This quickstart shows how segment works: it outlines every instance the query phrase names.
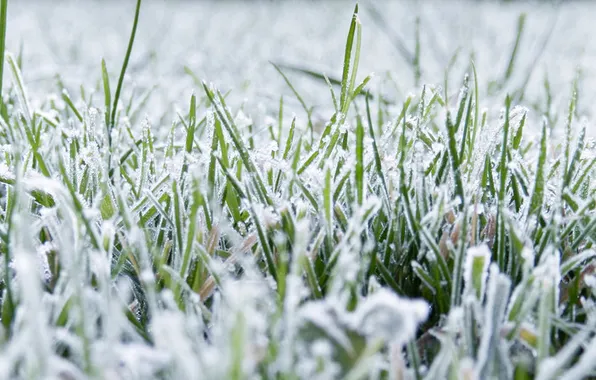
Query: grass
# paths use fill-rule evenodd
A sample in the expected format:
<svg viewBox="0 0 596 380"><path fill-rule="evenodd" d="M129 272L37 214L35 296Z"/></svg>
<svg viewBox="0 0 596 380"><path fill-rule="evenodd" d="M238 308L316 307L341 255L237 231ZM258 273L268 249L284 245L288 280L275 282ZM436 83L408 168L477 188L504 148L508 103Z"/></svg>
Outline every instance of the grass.
<svg viewBox="0 0 596 380"><path fill-rule="evenodd" d="M19 63L8 53L5 60L13 83L2 88L0 179L0 252L2 256L0 360L1 378L81 378L342 379L577 378L595 376L594 268L596 231L595 148L586 143L585 128L576 136L577 81L574 85L564 125L550 125L550 104L538 137L527 132L534 119L528 109L518 107L519 93L502 96L502 117L494 118L479 108L496 97L485 97L511 80L523 39L525 16L520 16L514 47L503 79L482 89L473 61L454 105L448 96L454 89L422 85L419 92L395 103L374 95L372 75L358 82L362 27L356 6L348 28L341 80L304 69L292 68L328 84L334 112L321 131L314 130L310 108L284 71L288 66L274 65L307 116L284 123L289 107L280 96L277 115L258 137L251 132L262 128L237 116L217 87L203 82L161 142L153 136L157 126L124 121L139 110L126 107L120 95L141 12L138 0L128 47L113 98L106 62L102 60L97 77L105 98L89 103L63 92L64 108L50 102L31 108ZM394 41L411 64L415 82L420 81L424 66L418 38L411 58L400 40ZM2 26L6 25L7 0L1 0ZM551 136L557 127L565 130L562 143ZM0 49L3 55L5 34L3 30Z"/></svg>

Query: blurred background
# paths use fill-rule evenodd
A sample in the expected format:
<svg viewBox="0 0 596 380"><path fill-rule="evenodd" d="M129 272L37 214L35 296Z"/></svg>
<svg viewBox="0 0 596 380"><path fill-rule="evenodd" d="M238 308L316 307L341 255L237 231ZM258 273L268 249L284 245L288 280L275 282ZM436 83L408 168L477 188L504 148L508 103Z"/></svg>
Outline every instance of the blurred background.
<svg viewBox="0 0 596 380"><path fill-rule="evenodd" d="M365 1L359 4L363 31L360 78L372 72L377 75L370 88L398 102L424 84L443 86L447 72L450 92L456 97L464 74L471 71L470 61L475 62L480 83L487 100L493 97L500 108L505 93L524 89L520 102L537 110L536 114L549 112L547 104L560 108L569 101L573 78L580 77L579 112L588 116L596 93L596 39L592 38L596 4L589 2L521 2L433 1ZM179 1L153 0L143 2L139 27L124 88L144 91L156 85L148 112L154 117L169 117L176 106L185 107L191 91L199 91L198 80L212 82L224 91L232 89L231 100L262 109L276 106L280 94L286 94L289 105L295 101L283 79L269 62L278 63L308 103L315 105L323 117L332 104L325 82L304 72L324 73L332 78L340 77L346 38L354 1ZM22 56L23 72L31 96L40 101L61 82L72 92L77 92L81 84L90 91L98 90L101 76L101 59L105 58L110 75L115 79L121 67L133 18L135 1L13 1L9 2L7 49Z"/></svg>

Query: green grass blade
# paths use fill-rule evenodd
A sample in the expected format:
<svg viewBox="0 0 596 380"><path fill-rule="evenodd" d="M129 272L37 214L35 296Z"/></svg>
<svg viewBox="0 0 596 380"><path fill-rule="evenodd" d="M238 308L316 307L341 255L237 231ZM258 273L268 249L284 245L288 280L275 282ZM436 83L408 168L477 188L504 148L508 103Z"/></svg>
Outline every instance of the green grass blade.
<svg viewBox="0 0 596 380"><path fill-rule="evenodd" d="M364 127L360 116L359 114L357 118L356 131L356 145L355 156L356 161L355 170L355 182L357 193L357 199L358 205L362 205L364 197L364 192L365 188L364 183L364 140Z"/></svg>
<svg viewBox="0 0 596 380"><path fill-rule="evenodd" d="M572 95L569 104L566 123L565 127L565 137L563 170L564 174L563 178L562 189L567 185L570 165L570 157L571 143L572 127L573 119L576 107L578 94L578 79L576 78L573 84Z"/></svg>
<svg viewBox="0 0 596 380"><path fill-rule="evenodd" d="M369 101L369 97L366 97L366 108L368 127L369 133L371 137L374 156L375 169L381 181L384 196L387 207L390 209L389 193L383 170L379 151L376 139L371 116Z"/></svg>
<svg viewBox="0 0 596 380"><path fill-rule="evenodd" d="M104 94L105 114L105 124L107 129L108 137L108 146L111 146L111 130L110 126L111 114L111 93L109 80L109 76L106 64L103 58L101 63L102 67L102 78Z"/></svg>
<svg viewBox="0 0 596 380"><path fill-rule="evenodd" d="M545 165L547 153L547 129L546 122L543 122L540 144L540 148L535 177L533 191L530 202L530 206L528 210L528 216L533 215L537 217L540 217L542 207L545 188Z"/></svg>
<svg viewBox="0 0 596 380"><path fill-rule="evenodd" d="M8 65L12 73L14 82L16 88L16 92L21 108L22 113L29 127L32 127L32 113L22 75L21 71L18 66L12 54L6 53L6 58Z"/></svg>
<svg viewBox="0 0 596 380"><path fill-rule="evenodd" d="M358 16L358 4L356 4L350 26L346 43L344 58L344 63L342 73L341 85L340 102L340 109L345 113L347 103L350 91L350 61L351 63L354 36L356 32L356 27L359 23Z"/></svg>
<svg viewBox="0 0 596 380"><path fill-rule="evenodd" d="M509 62L504 75L504 79L502 83L504 83L508 81L513 73L518 52L521 42L522 36L524 31L526 15L527 14L523 13L518 17L517 29L516 34L516 38L510 57Z"/></svg>
<svg viewBox="0 0 596 380"><path fill-rule="evenodd" d="M136 5L134 19L131 34L129 40L127 49L121 70L117 85L111 112L110 128L110 132L114 128L116 120L117 108L121 92L125 74L127 69L135 38L137 29L141 6L142 0L137 0Z"/></svg>
<svg viewBox="0 0 596 380"><path fill-rule="evenodd" d="M570 183L574 175L576 170L576 166L577 166L580 160L582 152L584 151L585 143L586 127L584 126L581 131L578 139L577 146L573 155L571 161L569 165L566 169L566 171L563 184L563 188L566 188Z"/></svg>
<svg viewBox="0 0 596 380"><path fill-rule="evenodd" d="M75 106L65 88L62 93L62 98L71 110L72 110L79 122L83 122L83 118L81 114Z"/></svg>

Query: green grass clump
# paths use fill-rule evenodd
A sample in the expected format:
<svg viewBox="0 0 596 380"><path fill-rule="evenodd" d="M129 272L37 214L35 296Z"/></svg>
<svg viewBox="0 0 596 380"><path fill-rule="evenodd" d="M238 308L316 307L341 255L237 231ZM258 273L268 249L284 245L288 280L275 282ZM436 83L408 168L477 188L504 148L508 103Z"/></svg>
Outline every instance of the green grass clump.
<svg viewBox="0 0 596 380"><path fill-rule="evenodd" d="M98 88L103 89L103 100L62 93L63 104L48 100L38 108L31 108L20 66L10 53L5 56L13 85L4 87L0 123L0 218L1 290L0 378L153 378L264 379L335 378L349 379L572 378L594 376L594 268L596 231L595 148L586 141L585 128L575 137L577 82L573 86L563 142L555 141L546 117L537 137L527 132L536 118L518 103L520 92L504 97L502 114L497 119L480 108L484 101L473 63L454 103L447 89L424 84L419 93L394 103L368 90L373 76L358 80L362 28L356 6L349 27L341 80L307 72L329 84L334 112L320 131L313 126L312 112L279 65L274 65L306 111L306 120L283 118L287 106L281 97L276 121L261 126L227 106L225 95L205 82L190 99L187 110L173 122L166 139L157 139L148 119L140 121L121 96L124 76L132 48L140 12L139 0L127 52L113 98L105 60L98 71ZM520 18L515 46L502 84L511 78L525 18ZM423 65L417 40L413 74L419 82ZM2 26L6 26L6 0L1 1Z"/></svg>

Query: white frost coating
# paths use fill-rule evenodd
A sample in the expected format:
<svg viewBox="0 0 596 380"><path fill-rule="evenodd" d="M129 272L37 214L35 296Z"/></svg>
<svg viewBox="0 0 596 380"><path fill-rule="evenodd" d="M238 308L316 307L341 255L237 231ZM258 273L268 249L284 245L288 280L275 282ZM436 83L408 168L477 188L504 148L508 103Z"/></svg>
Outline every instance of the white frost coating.
<svg viewBox="0 0 596 380"><path fill-rule="evenodd" d="M234 120L236 127L240 130L244 129L253 124L253 120L248 116L241 110L239 110Z"/></svg>
<svg viewBox="0 0 596 380"><path fill-rule="evenodd" d="M0 180L5 181L10 181L15 179L15 175L14 174L6 164L2 162L1 164L0 162Z"/></svg>
<svg viewBox="0 0 596 380"><path fill-rule="evenodd" d="M588 275L584 277L584 283L591 288L592 288L592 292L596 291L596 276L594 275Z"/></svg>
<svg viewBox="0 0 596 380"><path fill-rule="evenodd" d="M51 251L55 249L55 246L50 242L46 242L37 247L37 254L39 262L40 272L41 278L46 282L50 281L52 276L48 261L48 255Z"/></svg>
<svg viewBox="0 0 596 380"><path fill-rule="evenodd" d="M358 331L371 338L376 338L387 339L389 342L397 344L404 344L414 337L417 329L420 324L425 321L428 316L429 312L428 304L422 300L412 300L399 297L394 293L384 288L377 291L364 300L362 304L358 306L351 319L352 326Z"/></svg>
<svg viewBox="0 0 596 380"><path fill-rule="evenodd" d="M591 375L591 373L596 367L596 338L592 338L589 344L584 349L584 351L579 360L571 369L564 373L560 378L562 380L572 380L585 378Z"/></svg>
<svg viewBox="0 0 596 380"><path fill-rule="evenodd" d="M535 255L534 250L528 246L524 246L523 250L522 248L521 256L523 260L523 264L524 270L525 272L529 272L534 265Z"/></svg>
<svg viewBox="0 0 596 380"><path fill-rule="evenodd" d="M497 264L493 263L490 267L489 281L488 285L486 298L487 300L484 312L484 319L482 329L482 333L475 370L477 378L487 378L501 369L508 371L501 374L506 377L512 369L510 364L504 357L502 353L504 343L500 333L507 304L511 282L508 277L500 273Z"/></svg>
<svg viewBox="0 0 596 380"><path fill-rule="evenodd" d="M546 250L543 254L540 264L533 270L536 277L543 289L549 289L553 287L557 290L558 295L558 285L560 282L560 257L558 253L551 248Z"/></svg>
<svg viewBox="0 0 596 380"><path fill-rule="evenodd" d="M491 259L491 253L489 247L483 243L481 245L469 248L466 253L464 268L464 280L466 288L466 292L479 291L480 300L482 300L485 290L485 286L488 274L488 269ZM481 273L480 289L474 289L473 277L474 275L474 265L479 262L482 262Z"/></svg>
<svg viewBox="0 0 596 380"><path fill-rule="evenodd" d="M332 355L335 353L333 348L329 342L323 339L314 341L310 344L300 347L301 359L296 366L296 371L300 378L318 380L322 380L338 378L341 374L341 366L333 360Z"/></svg>
<svg viewBox="0 0 596 380"><path fill-rule="evenodd" d="M337 322L335 318L341 318L343 313L341 310L336 310L336 306L333 306L330 302L316 301L314 302L309 302L300 308L299 317L302 323L311 323L319 328L332 338L342 346L348 348L352 346L349 338Z"/></svg>
<svg viewBox="0 0 596 380"><path fill-rule="evenodd" d="M583 328L555 355L547 358L542 361L538 369L537 378L545 380L549 380L561 375L561 370L571 361L577 356L579 349L583 347L586 341L590 336L596 322L593 318L589 318L584 328ZM594 355L592 355L592 359L594 359Z"/></svg>
<svg viewBox="0 0 596 380"><path fill-rule="evenodd" d="M13 292L19 302L10 334L0 332L5 345L0 353L0 378L83 378L86 355L97 378L233 378L231 368L237 364L239 379L292 377L318 379L342 378L344 368L366 362L366 368L387 370L397 379L414 378L412 363L402 344L429 311L389 292L374 274L364 283L369 257L380 252L375 240L386 236L393 215L370 221L377 210L368 203L361 209L345 201L353 189L354 141L352 109L345 122L332 128L348 132L347 150L337 145L324 161L333 174L332 192L346 173L350 176L336 202L348 220L345 226L334 217L332 249L339 260L321 290L325 298L314 310L322 315L333 332L346 336L353 351L379 337L392 341L369 361L357 355L347 365L335 357L341 348L322 332L308 343L299 330L312 303L304 300L314 296L301 259L316 258L325 250L313 248L322 226L319 212L291 181L299 179L320 203L322 187L321 155L302 174L294 175L291 168L298 138L302 138L298 166L318 144L320 135L333 111L326 87L292 73L290 78L312 111L314 136L310 136L303 110L281 77L274 76L267 61L283 57L292 63L320 61L322 70L338 66L344 54L345 28L337 28L351 9L331 2L307 7L289 2L247 13L239 2L233 21L228 8L189 2L183 6L144 3L139 31L123 89L117 126L113 131L113 151L108 153L104 115L88 107L82 124L59 96L46 94L57 89L52 76L66 63L68 74L62 77L79 111L90 105L104 107L97 57L105 56L111 73L124 52L130 25L113 21L117 3L67 7L83 17L71 18L72 12L40 3L32 7L14 1L9 33L9 50L18 51L17 41L62 41L51 53L41 45L23 51L26 83L33 94L31 112L41 124L39 155L45 159L54 181L27 169L22 177L23 190L41 190L56 202L50 210L32 202L29 194L19 198L28 204L16 213L19 230L0 225L1 233L10 232L17 259L7 274L14 273ZM420 4L423 79L442 81L447 58L431 59L462 45L461 57L474 50L479 74L480 106L491 105L481 111L472 158L465 150L465 193L480 200L486 193L480 182L486 156L497 162L502 126L494 117L508 88L485 91L496 61L512 40L500 32L504 24L513 26L519 8L492 7L487 19L477 5L453 3L446 6ZM238 96L246 106L235 117L243 139L249 136L247 125L253 124L255 149L248 150L271 194L272 207L255 204L258 217L267 230L279 269L288 261L284 298L274 290L284 289L257 267L263 264L260 243L248 244L244 251L235 247L254 236L254 222L240 205L241 220L230 221L227 208L232 192L220 165L216 162L214 188L206 182L215 118L202 94L198 96L197 120L207 119L197 129L192 153L183 153L186 132L178 118L170 129L174 103L181 104L192 80L172 67L190 67L199 77L217 80L233 110ZM406 186L411 188L411 205L422 230L439 238L446 208L452 207L452 167L446 166L447 182L437 187L421 175L448 147L435 122L444 116L444 108L456 106L459 75L471 67L468 59L455 59L446 100L442 88L427 87L424 104L437 94L441 99L425 115L411 116L422 110L418 88L408 96L415 99L406 116L408 150L414 141L414 154L405 156ZM499 297L483 305L464 293L465 307L475 304L469 315L454 307L433 331L440 335L441 352L432 367L439 379L449 375L472 379L474 363L469 357L488 358L485 344L480 356L461 345L461 327L477 326L480 335L501 322ZM376 137L391 204L403 211L397 140L404 124L396 122L406 93L413 87L411 72L396 75L399 90L383 78L382 88L371 82L373 128L377 128L377 107L384 109ZM569 83L564 73L590 62L594 44L581 36L582 28L565 28L566 33L553 33L554 47L545 49L545 62L561 62L574 55L575 40L581 41L586 60L558 70L552 84L555 103L566 103ZM518 287L512 298L522 298L524 320L533 321L539 286L558 286L560 280L549 266L564 267L550 258L534 273L533 249L529 246L522 251L524 282L532 273L539 277L528 294ZM191 248L190 274L200 262L213 287L203 305L189 283L182 280L183 299L175 299L168 287L175 287L181 263L176 231ZM394 68L400 54L365 21L361 73ZM142 199L151 192L172 220L172 203L162 202L186 161L189 173L178 182L182 200L182 232L159 213L147 213L153 204ZM78 192L85 171L89 172L87 192L78 195L101 248L92 248L88 234L57 169L61 158ZM565 117L553 104L544 104L544 92L535 94L545 77L538 71L527 87L523 102L541 108L527 118L548 114L555 134ZM289 127L292 111L300 114L290 149L290 160L278 160L289 132L283 129L279 143L268 138L267 125L277 136L277 95L284 93L283 127ZM384 195L369 137L365 137L364 152L366 194ZM35 161L26 143L0 146L0 178L8 182L16 178L3 159L21 154L31 166ZM510 168L515 170L523 187L532 185L535 155L512 151ZM413 242L400 214L396 238L385 246L392 250L388 271L400 273L395 259ZM56 252L61 271L54 289L40 291L40 261L45 267L50 249ZM120 206L114 204L109 223L101 223L98 212L107 194L120 196L133 226L146 217L144 229L126 227ZM225 128L215 156L223 160L225 146L232 176L238 175L239 157ZM546 21L547 8L533 4L523 41L534 40L535 26ZM529 238L524 217L528 202L523 199L521 212L506 212L520 238ZM596 76L586 74L577 114L591 113L590 84ZM198 210L195 221L189 217L195 178L208 204ZM148 153L132 142L148 132L150 122L155 128L155 153ZM559 206L559 189L548 183L544 219L550 224L550 210ZM561 18L574 25L594 12L572 12L561 6ZM279 234L280 216L288 214L295 225L295 236ZM159 84L146 107L137 109L138 93ZM220 234L207 254L203 251L212 233L206 228L208 215ZM145 153L157 172L139 174L139 153ZM511 139L525 110L517 106L511 109ZM145 307L150 310L139 331L127 316L126 308L139 318ZM4 92L8 114L19 118L18 103L9 101L15 91ZM594 141L587 142L578 170L594 157ZM54 325L68 300L71 304L65 326ZM252 193L252 179L244 168L239 183ZM581 304L589 317L596 311L590 294ZM570 197L583 208L588 200L581 189ZM99 29L106 44L90 43L79 49L80 40L93 41ZM393 12L404 7L396 1L386 5L398 18L411 12ZM516 65L524 68L529 52L521 48ZM476 247L480 252L468 252L469 260L486 257L485 247ZM488 201L480 224L491 218L495 210ZM577 216L568 214L555 219L564 227ZM365 124L364 97L354 99ZM113 182L108 179L107 154L112 153ZM536 146L529 120L523 135ZM129 147L133 153L124 165L116 162ZM221 48L227 37L233 41L233 55ZM52 241L41 245L38 237L42 227ZM423 354L420 364L423 377L431 364ZM349 312L346 305L354 288L355 311ZM195 47L195 39L179 39L180 35L205 35ZM481 34L469 26L481 23L490 32ZM190 223L196 221L194 241L188 241ZM594 274L584 277L586 287L595 286ZM558 152L554 146L546 168L550 169ZM167 248L152 246L160 233ZM486 287L487 260L483 261L482 286ZM573 363L589 363L593 350ZM79 145L74 159L68 150L75 140ZM112 274L121 257L125 258L124 269ZM490 358L502 364L500 346ZM293 38L307 29L314 39ZM171 177L158 186L154 182L166 172ZM164 254L170 272L158 266ZM405 15L404 33L414 32ZM38 28L38 20L53 20L49 26ZM330 44L315 43L320 32ZM164 159L170 141L174 146L172 155ZM181 119L186 120L186 105L180 107ZM493 49L476 49L486 45L488 35ZM56 351L67 346L69 358ZM246 81L246 88L236 89L239 80ZM172 28L145 28L142 23ZM489 292L492 297L506 296L504 292ZM279 189L276 183L278 170L282 171ZM415 345L424 351L425 338ZM266 367L264 375L255 370L256 366ZM520 84L514 74L511 89ZM498 181L497 167L493 166L493 178ZM418 134L429 138L421 145ZM131 112L124 111L131 97ZM16 374L14 362L23 367ZM588 349L588 337L580 343ZM486 112L488 124L481 123Z"/></svg>

